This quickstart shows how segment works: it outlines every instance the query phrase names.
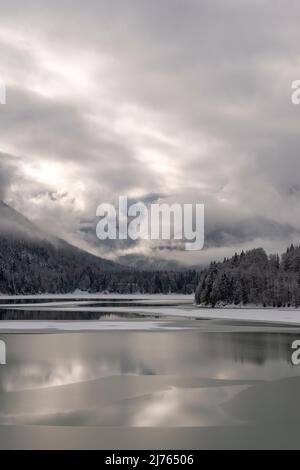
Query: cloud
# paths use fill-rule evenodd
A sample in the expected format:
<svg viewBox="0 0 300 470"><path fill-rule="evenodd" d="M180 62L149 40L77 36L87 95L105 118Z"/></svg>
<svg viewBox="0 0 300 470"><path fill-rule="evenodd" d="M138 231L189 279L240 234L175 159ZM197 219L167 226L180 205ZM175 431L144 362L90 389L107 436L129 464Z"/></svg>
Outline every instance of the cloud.
<svg viewBox="0 0 300 470"><path fill-rule="evenodd" d="M13 163L13 157L3 153L0 153L0 200L4 198L9 188L13 181L16 177L17 170Z"/></svg>
<svg viewBox="0 0 300 470"><path fill-rule="evenodd" d="M27 215L72 241L100 253L114 250L113 246L96 246L91 233L81 221L93 218L98 204L113 201L121 194L127 194L133 201L152 193L167 201L206 203L207 250L198 254L197 262L241 248L261 244L268 249L282 249L293 240L297 242L300 226L299 182L299 109L290 103L291 82L299 77L300 63L298 48L300 37L298 22L300 6L293 0L287 5L283 0L199 1L165 0L159 4L145 0L116 1L90 0L87 7L77 0L44 1L28 0L25 5L19 0L0 0L1 14L0 43L0 77L7 81L8 103L0 108L0 174L1 196ZM188 263L191 256L173 248L162 250L162 256L185 257ZM134 249L151 252L151 248L139 243Z"/></svg>

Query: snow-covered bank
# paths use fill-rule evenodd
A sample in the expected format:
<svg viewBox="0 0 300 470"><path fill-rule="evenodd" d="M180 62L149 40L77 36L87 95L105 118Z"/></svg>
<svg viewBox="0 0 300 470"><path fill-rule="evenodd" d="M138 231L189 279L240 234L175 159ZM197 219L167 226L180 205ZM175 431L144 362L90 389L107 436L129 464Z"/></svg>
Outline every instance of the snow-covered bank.
<svg viewBox="0 0 300 470"><path fill-rule="evenodd" d="M132 315L142 315L146 317L136 321L137 324L151 322L148 316L167 320L171 318L192 319L213 319L231 322L232 321L290 325L300 326L300 310L289 308L262 308L250 306L241 308L237 306L218 308L203 308L195 305L193 296L177 295L150 295L90 294L85 295L81 294L64 295L1 297L11 302L0 304L0 309L8 311L12 310L20 312L21 317L15 320L22 320L24 324L30 320L25 321L25 312L34 311L47 312L46 318L51 323L51 312L56 313L62 311L67 315L72 312L80 312L80 322L73 326L77 329L94 329L91 322L88 318L88 313L100 314L116 314L124 316L124 322ZM0 324L0 331L4 328L6 321L4 316ZM24 311L24 322L22 315ZM18 303L13 302L18 299ZM129 322L133 328L133 323Z"/></svg>
<svg viewBox="0 0 300 470"><path fill-rule="evenodd" d="M215 319L230 320L250 322L274 323L298 325L300 326L300 310L283 310L243 309L200 309L195 307L187 308L174 308L162 307L154 308L150 307L145 309L141 307L105 307L97 308L96 306L97 311L105 313L122 313L126 314L134 312L136 313L148 315L155 315L171 317L181 317L199 319ZM93 307L77 307L76 311L80 310L88 312L93 311ZM71 311L72 307L66 307L65 311Z"/></svg>
<svg viewBox="0 0 300 470"><path fill-rule="evenodd" d="M216 305L198 304L197 305L198 308L209 309L238 309L242 310L249 309L265 309L274 310L278 309L279 310L299 310L300 312L300 307L291 306L287 307L287 306L278 307L268 306L261 304L256 303L240 304L233 304L217 303Z"/></svg>
<svg viewBox="0 0 300 470"><path fill-rule="evenodd" d="M226 320L231 320L251 322L276 323L292 325L300 325L300 309L280 309L240 308L224 308L204 309L198 308L197 318L217 319Z"/></svg>
<svg viewBox="0 0 300 470"><path fill-rule="evenodd" d="M125 321L131 314L144 315L146 320L142 319L140 321L149 321L149 316L170 319L190 319L217 320L245 322L249 323L254 322L300 326L300 310L240 309L201 309L193 307L183 308L182 306L176 307L161 306L155 307L149 307L142 305L138 307L126 307L118 306L102 307L79 305L57 305L53 306L49 305L36 304L33 306L15 306L11 305L6 307L6 311L13 310L18 310L22 312L30 311L47 312L49 320L51 319L51 312L55 313L62 311L66 314L73 312L81 312L82 316L83 322L90 323L88 319L88 313L99 313L99 319L102 314L112 315L111 314L123 315ZM6 321L4 319L0 322L0 331ZM87 320L84 319L86 313Z"/></svg>
<svg viewBox="0 0 300 470"><path fill-rule="evenodd" d="M24 321L0 321L0 332L21 332L57 333L60 332L84 332L107 331L171 331L192 329L192 327L179 324L177 325L171 322L153 321L72 321L36 321L26 320Z"/></svg>

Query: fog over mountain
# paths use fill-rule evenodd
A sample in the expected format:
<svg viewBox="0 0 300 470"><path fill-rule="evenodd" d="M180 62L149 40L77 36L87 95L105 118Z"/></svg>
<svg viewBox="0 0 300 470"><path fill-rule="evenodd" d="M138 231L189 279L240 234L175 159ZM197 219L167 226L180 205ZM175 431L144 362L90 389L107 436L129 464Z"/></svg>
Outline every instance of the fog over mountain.
<svg viewBox="0 0 300 470"><path fill-rule="evenodd" d="M186 270L187 266L173 260L168 261L168 260L156 257L152 257L140 255L126 255L118 257L118 263L128 268L129 267L136 270L145 271L156 271L160 270L175 271L179 271ZM199 269L199 266L195 267L195 269Z"/></svg>
<svg viewBox="0 0 300 470"><path fill-rule="evenodd" d="M68 292L80 287L86 274L94 271L98 273L105 271L120 270L119 266L109 261L96 257L44 232L16 211L1 201L0 204L0 293L31 293L63 291Z"/></svg>
<svg viewBox="0 0 300 470"><path fill-rule="evenodd" d="M150 268L145 263L142 269L134 269L128 265L123 266L105 259L97 257L43 231L22 215L6 204L0 201L0 294L13 294L72 293L77 290L96 293L104 292L125 293L166 293L177 292L187 294L193 293L199 279L197 271L184 271L177 273L166 266L157 266L156 270Z"/></svg>

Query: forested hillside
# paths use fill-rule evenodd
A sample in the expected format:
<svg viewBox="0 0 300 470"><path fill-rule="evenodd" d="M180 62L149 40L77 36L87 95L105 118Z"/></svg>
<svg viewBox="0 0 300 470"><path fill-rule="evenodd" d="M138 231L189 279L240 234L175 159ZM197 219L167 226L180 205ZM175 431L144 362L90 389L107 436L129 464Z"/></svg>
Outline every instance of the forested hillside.
<svg viewBox="0 0 300 470"><path fill-rule="evenodd" d="M199 280L199 276L196 271L184 271L180 272L166 271L142 271L126 270L106 260L101 259L66 244L56 246L44 241L32 240L20 240L10 237L0 236L0 293L7 294L69 293L77 289L90 292L141 293L194 293Z"/></svg>
<svg viewBox="0 0 300 470"><path fill-rule="evenodd" d="M61 242L56 245L47 241L28 239L18 239L13 235L9 237L0 234L0 292L11 294L70 292L78 288L92 287L92 282L89 278L90 275L91 279L101 276L104 271L116 270L116 266L110 262L96 257L80 250L66 243Z"/></svg>
<svg viewBox="0 0 300 470"><path fill-rule="evenodd" d="M78 289L90 292L141 293L194 293L199 280L199 276L196 271L137 271L98 257L81 250L60 239L49 235L40 230L26 218L5 204L0 202L0 294L71 293Z"/></svg>
<svg viewBox="0 0 300 470"><path fill-rule="evenodd" d="M200 281L196 291L196 303L211 306L236 304L234 305L247 304L254 304L266 306L280 307L287 306L300 306L300 247L294 247L292 244L281 257L274 255L267 256L264 250L260 248L234 255L231 259L225 259L220 263L213 263L205 270L200 274Z"/></svg>

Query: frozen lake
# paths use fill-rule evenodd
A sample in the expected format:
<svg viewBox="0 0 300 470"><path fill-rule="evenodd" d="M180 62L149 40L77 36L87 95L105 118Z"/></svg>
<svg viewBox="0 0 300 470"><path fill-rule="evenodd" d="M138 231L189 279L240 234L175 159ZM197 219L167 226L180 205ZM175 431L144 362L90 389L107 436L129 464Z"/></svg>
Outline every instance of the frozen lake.
<svg viewBox="0 0 300 470"><path fill-rule="evenodd" d="M200 308L194 305L194 296L166 295L103 295L72 295L58 296L50 295L27 297L10 297L0 296L0 331L12 331L19 330L30 331L43 330L78 331L111 329L157 329L195 327L195 320L222 320L232 322L250 323L250 325L259 324L300 326L300 309L240 308Z"/></svg>
<svg viewBox="0 0 300 470"><path fill-rule="evenodd" d="M40 298L1 298L0 320L0 339L5 341L7 348L7 366L0 366L0 448L97 448L112 449L153 448L160 449L300 447L300 414L297 404L300 388L300 368L291 364L292 342L300 338L297 311L249 310L221 310L199 309L194 306L190 297L109 296L73 297L47 297Z"/></svg>

